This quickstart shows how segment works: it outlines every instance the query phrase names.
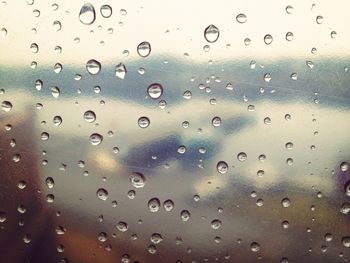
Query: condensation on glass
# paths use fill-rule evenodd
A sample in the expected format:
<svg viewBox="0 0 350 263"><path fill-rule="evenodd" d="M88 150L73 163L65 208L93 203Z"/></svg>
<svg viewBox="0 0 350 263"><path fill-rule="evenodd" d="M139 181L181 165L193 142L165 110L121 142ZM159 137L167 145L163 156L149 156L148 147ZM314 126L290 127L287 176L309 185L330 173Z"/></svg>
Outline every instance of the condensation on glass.
<svg viewBox="0 0 350 263"><path fill-rule="evenodd" d="M5 0L0 3L0 251L1 262L122 262L126 263L155 262L236 262L253 263L348 262L350 258L350 34L347 21L350 4L347 0L333 1L286 0L194 1L133 1Z"/></svg>

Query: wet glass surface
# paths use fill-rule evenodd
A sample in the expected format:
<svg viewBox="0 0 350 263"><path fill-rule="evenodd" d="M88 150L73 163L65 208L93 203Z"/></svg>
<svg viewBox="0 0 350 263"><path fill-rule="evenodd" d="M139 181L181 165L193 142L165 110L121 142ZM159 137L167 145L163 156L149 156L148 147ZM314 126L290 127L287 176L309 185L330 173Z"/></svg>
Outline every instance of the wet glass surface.
<svg viewBox="0 0 350 263"><path fill-rule="evenodd" d="M83 2L79 1L9 0L0 2L0 252L2 262L247 262L276 262L281 263L304 262L348 262L350 254L350 98L349 91L350 69L350 32L348 28L349 1L229 1L215 2L165 1Z"/></svg>

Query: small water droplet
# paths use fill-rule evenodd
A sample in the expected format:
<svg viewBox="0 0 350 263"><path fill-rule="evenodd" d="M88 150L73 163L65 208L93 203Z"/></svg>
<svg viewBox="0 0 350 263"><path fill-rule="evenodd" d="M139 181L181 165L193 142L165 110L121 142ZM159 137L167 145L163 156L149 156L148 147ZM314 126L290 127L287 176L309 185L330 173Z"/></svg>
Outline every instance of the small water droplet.
<svg viewBox="0 0 350 263"><path fill-rule="evenodd" d="M1 105L2 110L6 112L12 111L11 110L13 106L11 102L9 101L3 101Z"/></svg>
<svg viewBox="0 0 350 263"><path fill-rule="evenodd" d="M237 155L237 159L242 162L246 160L247 158L247 154L245 152L241 152Z"/></svg>
<svg viewBox="0 0 350 263"><path fill-rule="evenodd" d="M349 164L346 162L342 162L340 166L341 171L344 172L345 172L349 170Z"/></svg>
<svg viewBox="0 0 350 263"><path fill-rule="evenodd" d="M53 120L53 124L56 126L57 126L61 125L62 121L62 118L59 116L54 116Z"/></svg>
<svg viewBox="0 0 350 263"><path fill-rule="evenodd" d="M155 99L157 99L161 97L163 93L163 88L161 84L157 83L152 83L154 84L149 85L147 89L147 92L150 98Z"/></svg>
<svg viewBox="0 0 350 263"><path fill-rule="evenodd" d="M260 244L256 242L252 242L250 246L251 250L252 251L256 253L257 252L260 250Z"/></svg>
<svg viewBox="0 0 350 263"><path fill-rule="evenodd" d="M149 42L143 41L145 42L141 42L137 47L137 52L141 57L145 57L149 56L149 55L151 52L151 46Z"/></svg>
<svg viewBox="0 0 350 263"><path fill-rule="evenodd" d="M247 20L247 16L246 15L241 13L242 14L238 14L236 17L237 22L241 23L245 23Z"/></svg>
<svg viewBox="0 0 350 263"><path fill-rule="evenodd" d="M163 206L165 210L165 211L169 212L173 210L174 206L174 205L173 201L169 199L169 200L164 201Z"/></svg>
<svg viewBox="0 0 350 263"><path fill-rule="evenodd" d="M216 116L216 118L215 116L212 120L212 125L215 127L219 127L221 124L221 118Z"/></svg>
<svg viewBox="0 0 350 263"><path fill-rule="evenodd" d="M287 14L292 14L293 13L293 9L294 9L292 6L288 5L285 9Z"/></svg>
<svg viewBox="0 0 350 263"><path fill-rule="evenodd" d="M147 128L150 124L150 120L146 117L141 117L138 119L138 123L139 127L143 128Z"/></svg>
<svg viewBox="0 0 350 263"><path fill-rule="evenodd" d="M87 3L82 6L79 14L79 18L81 22L82 23L86 25L90 25L95 21L96 17L96 15L95 10L93 5L89 3Z"/></svg>
<svg viewBox="0 0 350 263"><path fill-rule="evenodd" d="M320 16L320 15L316 17L316 23L318 24L322 24L323 22L323 16Z"/></svg>
<svg viewBox="0 0 350 263"><path fill-rule="evenodd" d="M222 174L228 173L227 172L229 168L227 163L223 161L219 161L217 164L217 171Z"/></svg>
<svg viewBox="0 0 350 263"><path fill-rule="evenodd" d="M108 198L108 194L107 190L106 190L103 188L99 188L96 193L97 197L101 200L106 201Z"/></svg>
<svg viewBox="0 0 350 263"><path fill-rule="evenodd" d="M131 174L130 179L132 186L136 188L143 188L145 186L146 182L146 180L143 174L134 172L134 173Z"/></svg>
<svg viewBox="0 0 350 263"><path fill-rule="evenodd" d="M112 14L112 10L111 6L107 5L102 5L100 9L100 14L101 12L102 17L107 18L109 18Z"/></svg>
<svg viewBox="0 0 350 263"><path fill-rule="evenodd" d="M86 67L87 71L92 75L95 75L99 73L101 69L101 63L96 60L92 59L88 61L87 60Z"/></svg>
<svg viewBox="0 0 350 263"><path fill-rule="evenodd" d="M215 230L220 228L222 224L222 222L220 220L216 219L212 221L211 224L212 229L216 229Z"/></svg>
<svg viewBox="0 0 350 263"><path fill-rule="evenodd" d="M120 222L117 223L116 228L121 232L126 232L128 229L128 224L125 222L120 221Z"/></svg>
<svg viewBox="0 0 350 263"><path fill-rule="evenodd" d="M219 31L219 30L215 25L211 24L205 29L204 34L205 39L210 43L212 43L216 42L219 37L220 32Z"/></svg>
<svg viewBox="0 0 350 263"><path fill-rule="evenodd" d="M39 49L38 45L36 43L32 43L30 46L30 49L32 53L38 53Z"/></svg>
<svg viewBox="0 0 350 263"><path fill-rule="evenodd" d="M290 198L286 198L282 199L281 203L284 208L286 208L290 206L291 204L290 200L288 199Z"/></svg>
<svg viewBox="0 0 350 263"><path fill-rule="evenodd" d="M89 110L85 112L83 116L84 120L89 123L93 123L96 119L96 115L93 111Z"/></svg>
<svg viewBox="0 0 350 263"><path fill-rule="evenodd" d="M54 98L58 98L60 95L60 89L58 87L54 86L52 87L51 88L51 93Z"/></svg>
<svg viewBox="0 0 350 263"><path fill-rule="evenodd" d="M272 35L268 34L264 36L264 40L265 44L269 45L273 42L273 38Z"/></svg>
<svg viewBox="0 0 350 263"><path fill-rule="evenodd" d="M350 236L346 236L342 238L342 243L344 247L350 248Z"/></svg>
<svg viewBox="0 0 350 263"><path fill-rule="evenodd" d="M59 23L61 22L57 20L53 22L53 27L55 31L60 31L62 27L61 23Z"/></svg>
<svg viewBox="0 0 350 263"><path fill-rule="evenodd" d="M94 133L90 135L89 140L92 145L96 146L100 144L103 140L103 136L97 133Z"/></svg>
<svg viewBox="0 0 350 263"><path fill-rule="evenodd" d="M158 233L153 233L150 238L150 241L155 244L159 244L163 239L162 235Z"/></svg>
<svg viewBox="0 0 350 263"><path fill-rule="evenodd" d="M115 76L119 78L120 79L124 79L127 73L127 71L126 66L122 63L118 63L120 64L116 65L115 72Z"/></svg>
<svg viewBox="0 0 350 263"><path fill-rule="evenodd" d="M184 222L186 222L190 219L191 215L189 211L187 210L182 210L180 214L181 220Z"/></svg>
<svg viewBox="0 0 350 263"><path fill-rule="evenodd" d="M287 41L292 41L294 38L294 34L291 32L287 32L286 35L286 37L285 37Z"/></svg>
<svg viewBox="0 0 350 263"><path fill-rule="evenodd" d="M150 199L148 203L148 207L150 212L158 212L160 208L160 203L159 199L155 198L151 198L153 199Z"/></svg>
<svg viewBox="0 0 350 263"><path fill-rule="evenodd" d="M52 189L54 186L54 179L51 177L47 177L49 178L46 178L45 182L48 188Z"/></svg>

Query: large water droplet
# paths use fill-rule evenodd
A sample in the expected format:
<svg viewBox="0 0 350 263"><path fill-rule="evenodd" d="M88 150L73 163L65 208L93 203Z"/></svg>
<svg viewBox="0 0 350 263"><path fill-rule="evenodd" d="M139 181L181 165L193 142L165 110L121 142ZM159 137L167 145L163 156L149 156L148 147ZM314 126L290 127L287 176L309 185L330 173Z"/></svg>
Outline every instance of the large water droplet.
<svg viewBox="0 0 350 263"><path fill-rule="evenodd" d="M260 244L256 242L252 242L250 246L251 250L251 251L256 252L258 252L260 249Z"/></svg>
<svg viewBox="0 0 350 263"><path fill-rule="evenodd" d="M117 223L116 227L119 231L124 232L126 232L128 229L128 224L125 222L120 221L120 222Z"/></svg>
<svg viewBox="0 0 350 263"><path fill-rule="evenodd" d="M182 210L180 214L181 220L185 222L186 222L190 219L191 215L189 211L187 210Z"/></svg>
<svg viewBox="0 0 350 263"><path fill-rule="evenodd" d="M103 188L99 188L96 193L97 197L101 200L106 201L108 197L108 193L107 190L106 190Z"/></svg>
<svg viewBox="0 0 350 263"><path fill-rule="evenodd" d="M145 42L141 42L137 47L137 52L141 57L145 57L149 56L149 55L151 52L151 46L149 42L143 41Z"/></svg>
<svg viewBox="0 0 350 263"><path fill-rule="evenodd" d="M87 3L82 6L79 14L79 18L82 23L86 25L90 25L95 21L96 17L95 10L93 5L89 3Z"/></svg>
<svg viewBox="0 0 350 263"><path fill-rule="evenodd" d="M92 75L95 75L99 73L101 69L101 63L96 60L93 59L89 60L86 64L86 68L88 72Z"/></svg>
<svg viewBox="0 0 350 263"><path fill-rule="evenodd" d="M247 158L247 154L243 152L242 152L237 155L237 159L242 162L246 160Z"/></svg>
<svg viewBox="0 0 350 263"><path fill-rule="evenodd" d="M115 72L115 76L119 78L120 79L124 79L127 73L127 70L124 64L122 63L118 63L120 64L116 65Z"/></svg>
<svg viewBox="0 0 350 263"><path fill-rule="evenodd" d="M149 85L147 89L147 92L150 98L155 99L157 99L161 97L163 93L163 88L161 84L157 83L152 83L154 84Z"/></svg>
<svg viewBox="0 0 350 263"><path fill-rule="evenodd" d="M91 144L95 146L100 144L103 140L103 136L97 133L94 133L90 135L89 140Z"/></svg>
<svg viewBox="0 0 350 263"><path fill-rule="evenodd" d="M216 42L219 37L220 32L219 31L219 30L215 25L211 24L205 29L204 34L205 39L210 43L212 43Z"/></svg>
<svg viewBox="0 0 350 263"><path fill-rule="evenodd" d="M57 126L61 125L62 121L62 118L59 116L54 116L53 121L54 125Z"/></svg>

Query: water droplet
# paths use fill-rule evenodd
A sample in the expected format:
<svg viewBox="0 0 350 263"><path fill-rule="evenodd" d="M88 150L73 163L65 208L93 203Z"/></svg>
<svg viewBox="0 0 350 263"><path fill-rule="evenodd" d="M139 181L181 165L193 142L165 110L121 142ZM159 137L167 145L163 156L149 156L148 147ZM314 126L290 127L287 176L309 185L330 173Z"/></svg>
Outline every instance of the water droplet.
<svg viewBox="0 0 350 263"><path fill-rule="evenodd" d="M143 128L147 128L150 124L150 120L146 117L141 117L138 119L138 123L139 127Z"/></svg>
<svg viewBox="0 0 350 263"><path fill-rule="evenodd" d="M9 101L3 101L1 105L3 111L8 112L12 109L13 106L11 102Z"/></svg>
<svg viewBox="0 0 350 263"><path fill-rule="evenodd" d="M222 174L228 173L227 172L229 168L227 163L223 161L219 161L217 164L217 171Z"/></svg>
<svg viewBox="0 0 350 263"><path fill-rule="evenodd" d="M350 236L346 236L342 238L342 243L344 247L350 248Z"/></svg>
<svg viewBox="0 0 350 263"><path fill-rule="evenodd" d="M46 132L42 132L41 135L41 140L45 141L49 139L49 134Z"/></svg>
<svg viewBox="0 0 350 263"><path fill-rule="evenodd" d="M215 127L219 127L221 124L221 118L216 116L216 118L215 116L212 120L212 125Z"/></svg>
<svg viewBox="0 0 350 263"><path fill-rule="evenodd" d="M345 192L347 196L350 196L350 179L345 185Z"/></svg>
<svg viewBox="0 0 350 263"><path fill-rule="evenodd" d="M0 33L1 37L5 37L6 36L8 32L6 28L1 28Z"/></svg>
<svg viewBox="0 0 350 263"><path fill-rule="evenodd" d="M291 142L289 142L285 144L285 148L289 150L293 149L293 143Z"/></svg>
<svg viewBox="0 0 350 263"><path fill-rule="evenodd" d="M101 69L101 63L96 60L93 59L89 60L86 64L86 68L88 72L92 75L95 75L99 73Z"/></svg>
<svg viewBox="0 0 350 263"><path fill-rule="evenodd" d="M38 53L39 49L38 45L36 43L32 43L30 46L30 50L34 53Z"/></svg>
<svg viewBox="0 0 350 263"><path fill-rule="evenodd" d="M269 45L273 42L273 38L272 35L268 34L264 36L264 40L265 44Z"/></svg>
<svg viewBox="0 0 350 263"><path fill-rule="evenodd" d="M83 116L84 120L89 123L93 123L96 119L96 115L93 111L89 110L85 112Z"/></svg>
<svg viewBox="0 0 350 263"><path fill-rule="evenodd" d="M246 160L247 158L247 154L245 152L241 152L237 155L237 159L242 162Z"/></svg>
<svg viewBox="0 0 350 263"><path fill-rule="evenodd" d="M59 23L61 22L57 20L53 22L53 27L55 31L60 31L62 27L61 23Z"/></svg>
<svg viewBox="0 0 350 263"><path fill-rule="evenodd" d="M323 22L323 16L320 16L320 15L316 17L316 23L318 24L322 24Z"/></svg>
<svg viewBox="0 0 350 263"><path fill-rule="evenodd" d="M23 238L24 243L26 243L27 244L31 242L31 235L27 234L25 234Z"/></svg>
<svg viewBox="0 0 350 263"><path fill-rule="evenodd" d="M148 207L150 212L158 212L160 208L160 203L159 199L155 198L151 198L153 199L150 199L148 203Z"/></svg>
<svg viewBox="0 0 350 263"><path fill-rule="evenodd" d="M146 182L146 180L143 174L134 172L134 173L131 174L130 179L132 186L136 188L143 188L145 186Z"/></svg>
<svg viewBox="0 0 350 263"><path fill-rule="evenodd" d="M340 166L341 171L344 172L345 172L349 170L349 164L346 162L342 162Z"/></svg>
<svg viewBox="0 0 350 263"><path fill-rule="evenodd" d="M45 182L48 188L52 189L54 186L54 179L51 177L47 177L49 178L46 178Z"/></svg>
<svg viewBox="0 0 350 263"><path fill-rule="evenodd" d="M54 72L58 74L61 72L63 67L62 66L60 63L56 63L54 66Z"/></svg>
<svg viewBox="0 0 350 263"><path fill-rule="evenodd" d="M265 119L264 117L264 124L269 125L271 124L271 118L270 117L266 117Z"/></svg>
<svg viewBox="0 0 350 263"><path fill-rule="evenodd" d="M108 193L107 190L106 190L103 188L99 188L96 193L97 197L101 200L106 201L108 197Z"/></svg>
<svg viewBox="0 0 350 263"><path fill-rule="evenodd" d="M159 244L163 239L161 234L157 233L153 233L151 236L150 241L155 244Z"/></svg>
<svg viewBox="0 0 350 263"><path fill-rule="evenodd" d="M306 61L306 65L311 69L315 66L314 65L312 61Z"/></svg>
<svg viewBox="0 0 350 263"><path fill-rule="evenodd" d="M62 121L62 118L59 116L54 116L53 121L54 125L57 126L61 125Z"/></svg>
<svg viewBox="0 0 350 263"><path fill-rule="evenodd" d="M97 133L94 133L90 135L89 140L92 145L96 146L100 144L103 140L103 136Z"/></svg>
<svg viewBox="0 0 350 263"><path fill-rule="evenodd" d="M101 12L102 17L107 18L109 18L112 14L112 10L111 6L107 5L102 5L100 9L100 14Z"/></svg>
<svg viewBox="0 0 350 263"><path fill-rule="evenodd" d="M211 224L212 229L216 229L215 230L220 228L222 224L222 222L220 220L216 219L212 221Z"/></svg>
<svg viewBox="0 0 350 263"><path fill-rule="evenodd" d="M332 31L330 35L333 40L337 35L337 32L336 31Z"/></svg>
<svg viewBox="0 0 350 263"><path fill-rule="evenodd" d="M331 242L333 239L333 235L330 233L326 233L324 237L325 241L327 242Z"/></svg>
<svg viewBox="0 0 350 263"><path fill-rule="evenodd" d="M219 37L220 32L219 31L219 30L215 25L211 24L205 29L204 34L205 39L210 43L212 43L216 42Z"/></svg>
<svg viewBox="0 0 350 263"><path fill-rule="evenodd" d="M104 242L107 241L107 234L105 232L101 232L97 235L99 236L97 237L100 242Z"/></svg>
<svg viewBox="0 0 350 263"><path fill-rule="evenodd" d="M285 199L282 199L281 203L284 208L285 208L289 207L291 203L289 199L287 198L283 198Z"/></svg>
<svg viewBox="0 0 350 263"><path fill-rule="evenodd" d="M288 5L285 9L287 13L288 14L292 14L293 13L293 9L294 9L292 6Z"/></svg>
<svg viewBox="0 0 350 263"><path fill-rule="evenodd" d="M122 63L118 63L120 64L116 65L115 72L115 76L119 78L120 79L124 79L127 73L127 70L124 64Z"/></svg>
<svg viewBox="0 0 350 263"><path fill-rule="evenodd" d="M145 42L141 42L137 47L137 52L141 57L145 57L149 56L149 55L151 52L151 46L149 42L143 41Z"/></svg>
<svg viewBox="0 0 350 263"><path fill-rule="evenodd" d="M183 98L189 100L192 98L192 94L191 91L187 90L183 93Z"/></svg>
<svg viewBox="0 0 350 263"><path fill-rule="evenodd" d="M147 92L150 98L155 99L157 99L161 97L163 93L163 88L161 84L157 83L152 83L154 84L149 85L147 89Z"/></svg>
<svg viewBox="0 0 350 263"><path fill-rule="evenodd" d="M163 206L165 210L165 211L169 212L173 210L174 206L174 205L173 201L169 199L169 200L164 201Z"/></svg>
<svg viewBox="0 0 350 263"><path fill-rule="evenodd" d="M86 25L90 25L95 21L96 17L95 10L93 5L89 3L87 3L82 6L79 14L79 18L81 22L82 23Z"/></svg>
<svg viewBox="0 0 350 263"><path fill-rule="evenodd" d="M292 41L294 38L294 34L291 32L287 32L286 35L286 40L288 41Z"/></svg>
<svg viewBox="0 0 350 263"><path fill-rule="evenodd" d="M282 228L284 229L288 229L289 227L289 222L286 220L282 222Z"/></svg>
<svg viewBox="0 0 350 263"><path fill-rule="evenodd" d="M177 152L180 154L184 154L186 151L186 147L182 145L178 147Z"/></svg>
<svg viewBox="0 0 350 263"><path fill-rule="evenodd" d="M147 249L150 254L155 254L157 250L156 251L156 246L154 245L149 245Z"/></svg>
<svg viewBox="0 0 350 263"><path fill-rule="evenodd" d="M128 229L128 224L125 222L120 221L120 222L117 223L116 228L121 232L126 232Z"/></svg>
<svg viewBox="0 0 350 263"><path fill-rule="evenodd" d="M247 20L247 19L246 15L241 13L242 14L238 14L236 17L237 22L241 23L245 23Z"/></svg>
<svg viewBox="0 0 350 263"><path fill-rule="evenodd" d="M190 219L191 215L189 211L187 210L182 210L180 214L181 220L184 222L186 222Z"/></svg>
<svg viewBox="0 0 350 263"><path fill-rule="evenodd" d="M0 211L0 223L2 223L6 221L7 219L6 213L2 211Z"/></svg>
<svg viewBox="0 0 350 263"><path fill-rule="evenodd" d="M293 165L294 161L292 158L287 158L286 162L288 166L289 164L289 166Z"/></svg>
<svg viewBox="0 0 350 263"><path fill-rule="evenodd" d="M256 242L252 242L250 246L251 250L252 251L256 253L257 252L260 250L260 244Z"/></svg>
<svg viewBox="0 0 350 263"><path fill-rule="evenodd" d="M51 88L51 93L54 98L58 98L60 95L60 89L58 87L54 86L52 87Z"/></svg>
<svg viewBox="0 0 350 263"><path fill-rule="evenodd" d="M340 211L341 213L346 215L347 214L350 212L350 204L348 202L344 202L341 207Z"/></svg>

